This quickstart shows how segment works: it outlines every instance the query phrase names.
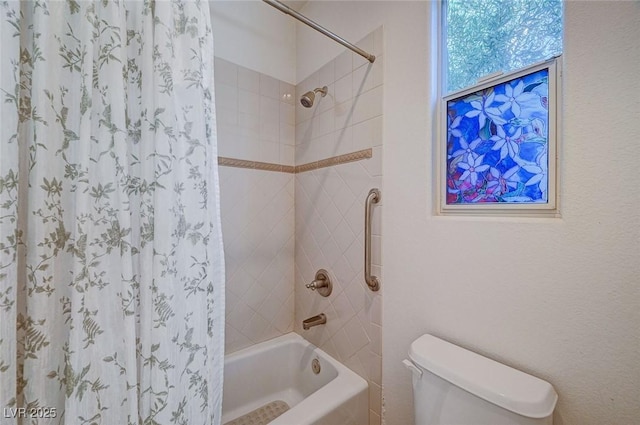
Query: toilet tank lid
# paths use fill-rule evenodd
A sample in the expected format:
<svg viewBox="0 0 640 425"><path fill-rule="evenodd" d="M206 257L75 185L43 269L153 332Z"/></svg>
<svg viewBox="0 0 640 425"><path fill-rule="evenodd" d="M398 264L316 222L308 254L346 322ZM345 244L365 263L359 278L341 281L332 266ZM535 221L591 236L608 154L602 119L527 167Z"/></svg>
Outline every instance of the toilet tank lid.
<svg viewBox="0 0 640 425"><path fill-rule="evenodd" d="M552 385L545 381L445 341L429 334L425 334L413 342L410 347L409 356L413 362L443 379L485 400L517 414L532 418L544 418L550 416L554 410L557 399L557 395Z"/></svg>

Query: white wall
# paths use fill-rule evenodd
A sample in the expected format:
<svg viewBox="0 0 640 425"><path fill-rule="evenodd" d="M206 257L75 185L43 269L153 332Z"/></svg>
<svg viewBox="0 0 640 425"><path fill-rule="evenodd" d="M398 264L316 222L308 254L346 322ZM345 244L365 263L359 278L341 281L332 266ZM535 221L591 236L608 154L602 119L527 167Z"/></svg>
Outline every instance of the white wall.
<svg viewBox="0 0 640 425"><path fill-rule="evenodd" d="M412 422L410 376L400 363L411 341L427 331L553 382L560 396L554 424L575 425L634 424L640 416L640 199L635 172L640 156L640 43L640 4L636 2L570 2L566 4L563 125L559 156L561 219L502 219L442 218L433 216L433 102L430 39L431 2L333 2L311 1L301 12L347 39L356 40L382 23L385 35L384 104L384 240L383 385L387 425L406 425ZM297 28L297 74L301 80L343 49L318 35Z"/></svg>
<svg viewBox="0 0 640 425"><path fill-rule="evenodd" d="M291 84L296 84L295 31L295 24L293 19L259 0L244 1L240 0L227 1L223 0L211 0L210 5L213 29L215 55L236 64L268 75Z"/></svg>

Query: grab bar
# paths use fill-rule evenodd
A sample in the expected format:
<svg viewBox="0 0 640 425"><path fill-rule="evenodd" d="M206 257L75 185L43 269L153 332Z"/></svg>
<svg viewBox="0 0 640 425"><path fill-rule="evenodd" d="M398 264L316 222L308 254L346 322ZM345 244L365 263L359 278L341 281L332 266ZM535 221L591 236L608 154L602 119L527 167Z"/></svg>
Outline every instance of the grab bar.
<svg viewBox="0 0 640 425"><path fill-rule="evenodd" d="M380 288L380 283L377 277L371 275L372 260L371 259L371 245L372 241L371 230L372 225L371 220L372 216L371 209L372 204L377 204L380 200L380 192L377 188L373 188L368 193L365 204L365 232L364 239L365 237L364 246L364 270L365 280L367 284L372 291L378 291Z"/></svg>

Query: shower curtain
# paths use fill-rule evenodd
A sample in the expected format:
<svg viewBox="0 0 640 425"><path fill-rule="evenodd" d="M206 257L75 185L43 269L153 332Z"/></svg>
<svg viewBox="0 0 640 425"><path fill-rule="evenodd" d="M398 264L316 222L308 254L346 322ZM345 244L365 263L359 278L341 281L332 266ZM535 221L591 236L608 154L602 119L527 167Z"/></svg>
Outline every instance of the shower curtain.
<svg viewBox="0 0 640 425"><path fill-rule="evenodd" d="M33 1L0 1L0 406L1 424L137 424L220 424L224 338L224 267L220 224L213 80L213 43L207 1Z"/></svg>

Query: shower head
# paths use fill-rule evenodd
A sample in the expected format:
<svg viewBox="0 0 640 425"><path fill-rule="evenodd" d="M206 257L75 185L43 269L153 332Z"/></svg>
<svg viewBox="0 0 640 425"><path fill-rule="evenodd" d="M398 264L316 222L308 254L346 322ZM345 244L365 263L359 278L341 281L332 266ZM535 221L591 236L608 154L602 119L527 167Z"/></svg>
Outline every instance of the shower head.
<svg viewBox="0 0 640 425"><path fill-rule="evenodd" d="M325 86L321 88L317 88L312 91L309 91L302 95L300 99L301 104L305 107L308 108L312 107L314 102L315 96L315 94L319 92L320 93L322 97L326 96L328 90L327 86Z"/></svg>

